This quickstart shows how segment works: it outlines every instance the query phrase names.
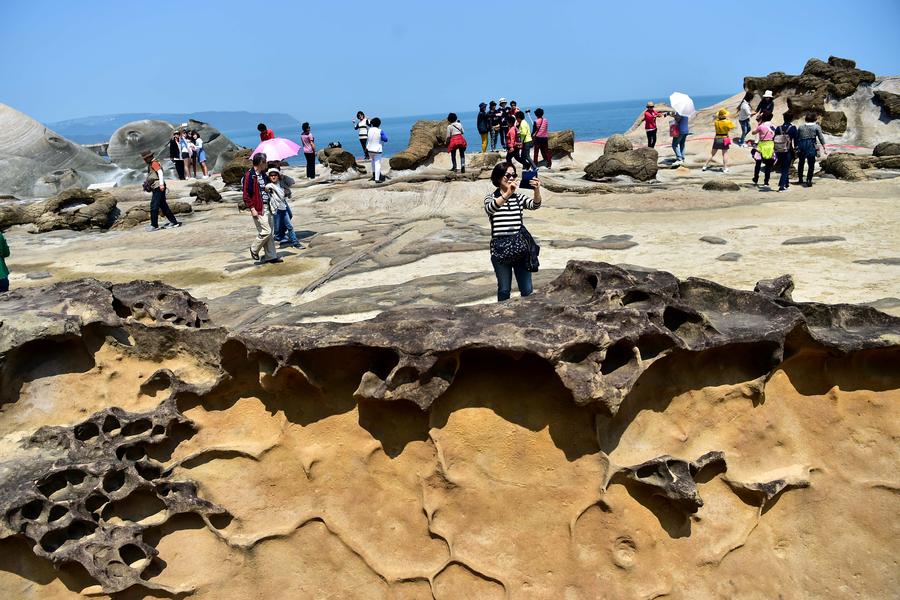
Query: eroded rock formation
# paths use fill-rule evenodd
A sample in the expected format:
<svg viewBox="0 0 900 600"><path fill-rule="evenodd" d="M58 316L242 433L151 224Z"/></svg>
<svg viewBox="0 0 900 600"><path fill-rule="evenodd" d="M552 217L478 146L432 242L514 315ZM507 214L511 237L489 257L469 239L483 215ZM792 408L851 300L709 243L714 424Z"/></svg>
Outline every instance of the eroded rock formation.
<svg viewBox="0 0 900 600"><path fill-rule="evenodd" d="M821 163L823 171L841 179L856 181L868 179L868 175L864 171L872 169L900 169L900 155L874 156L867 156L848 153L836 152L828 155Z"/></svg>
<svg viewBox="0 0 900 600"><path fill-rule="evenodd" d="M261 322L231 331L214 326L201 302L160 282L113 285L89 279L14 291L0 298L0 594L15 598L23 588L46 597L132 593L211 599L261 597L420 598L614 598L678 596L689 589L691 597L819 597L844 588L861 597L884 597L896 589L896 537L885 524L896 514L895 440L900 384L900 320L867 307L791 302L788 276L760 283L756 292L732 290L700 279L680 280L665 272L573 261L551 285L526 300L467 307L436 307L390 312L357 324Z"/></svg>
<svg viewBox="0 0 900 600"><path fill-rule="evenodd" d="M601 181L621 175L626 175L638 181L649 181L655 179L658 171L658 152L652 148L641 148L634 150L624 150L625 144L620 141L624 140L630 147L630 142L622 136L617 136L622 139L612 147L608 145L604 150L604 154L585 167L585 178L590 180Z"/></svg>

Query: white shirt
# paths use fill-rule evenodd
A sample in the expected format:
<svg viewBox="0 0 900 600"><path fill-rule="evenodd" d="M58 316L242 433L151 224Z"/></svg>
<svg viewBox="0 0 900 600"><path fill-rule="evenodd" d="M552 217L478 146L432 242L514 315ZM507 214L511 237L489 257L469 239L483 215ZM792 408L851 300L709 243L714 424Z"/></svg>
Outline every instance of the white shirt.
<svg viewBox="0 0 900 600"><path fill-rule="evenodd" d="M370 153L383 153L383 147L381 139L381 128L370 126L368 130L368 134L366 148Z"/></svg>

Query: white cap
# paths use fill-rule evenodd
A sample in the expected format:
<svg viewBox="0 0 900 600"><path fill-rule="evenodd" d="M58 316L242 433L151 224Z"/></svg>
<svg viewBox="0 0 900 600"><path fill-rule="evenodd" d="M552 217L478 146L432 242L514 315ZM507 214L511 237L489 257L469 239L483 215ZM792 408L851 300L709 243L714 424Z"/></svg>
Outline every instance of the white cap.
<svg viewBox="0 0 900 600"><path fill-rule="evenodd" d="M763 96L765 98L772 98L773 96L773 92L770 90L766 90Z"/></svg>
<svg viewBox="0 0 900 600"><path fill-rule="evenodd" d="M507 102L507 99L503 97L501 97L498 102L500 103L504 103Z"/></svg>

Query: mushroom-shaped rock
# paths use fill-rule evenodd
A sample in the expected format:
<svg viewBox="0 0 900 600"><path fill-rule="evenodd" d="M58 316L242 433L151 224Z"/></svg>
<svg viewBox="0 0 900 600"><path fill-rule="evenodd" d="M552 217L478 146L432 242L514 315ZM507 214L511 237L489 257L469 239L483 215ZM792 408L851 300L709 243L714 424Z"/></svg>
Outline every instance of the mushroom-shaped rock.
<svg viewBox="0 0 900 600"><path fill-rule="evenodd" d="M654 179L658 171L658 154L656 150L651 148L638 148L640 149L604 154L585 168L585 178L592 180L601 180L621 175L627 175L639 181L648 181Z"/></svg>

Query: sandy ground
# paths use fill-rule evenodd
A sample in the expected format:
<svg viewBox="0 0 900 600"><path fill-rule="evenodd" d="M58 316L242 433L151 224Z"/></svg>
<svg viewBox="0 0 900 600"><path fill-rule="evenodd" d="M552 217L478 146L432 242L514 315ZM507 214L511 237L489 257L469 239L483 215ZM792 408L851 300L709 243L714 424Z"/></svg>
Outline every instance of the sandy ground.
<svg viewBox="0 0 900 600"><path fill-rule="evenodd" d="M211 301L213 308L233 321L255 306L257 317L266 315L265 306L294 305L300 320L369 318L383 309L412 304L492 302L494 286L487 248L489 225L481 203L493 187L484 179L475 181L431 181L374 186L365 180L309 185L303 180L294 190L294 223L308 247L304 250L280 249L284 264L255 266L247 250L255 234L250 217L235 207L236 193L226 193L226 203L198 207L180 229L156 231L63 232L35 235L22 226L8 230L12 289L83 277L115 281L157 278ZM900 297L900 242L898 236L900 177L853 183L818 177L813 188L792 187L789 192L761 191L750 184L752 167L746 150L731 151L732 172L700 171L710 142L701 140L689 143L687 169L660 169L659 182L642 188L643 193L580 194L544 192L544 207L527 215L527 225L543 246L538 286L573 258L647 266L749 289L759 280L790 272L796 281L795 300L864 303ZM577 170L602 152L602 144L579 143L570 170L544 174L546 180L577 182ZM739 192L705 192L700 187L705 180L725 177L742 185ZM600 249L595 242L608 235L630 236L635 245L625 249ZM840 236L843 240L786 246L784 241L804 236ZM187 200L189 182L174 182L168 198ZM141 195L135 189L115 189L125 205ZM447 167L444 155L424 175L435 175ZM896 314L899 303L888 300L878 306ZM725 243L714 244L699 240L704 236L720 237ZM740 254L736 261L719 260L726 253ZM672 150L661 146L661 161L668 159ZM220 189L221 179L209 180Z"/></svg>

